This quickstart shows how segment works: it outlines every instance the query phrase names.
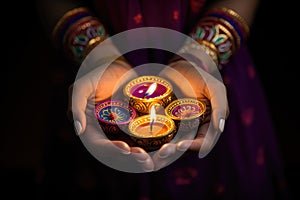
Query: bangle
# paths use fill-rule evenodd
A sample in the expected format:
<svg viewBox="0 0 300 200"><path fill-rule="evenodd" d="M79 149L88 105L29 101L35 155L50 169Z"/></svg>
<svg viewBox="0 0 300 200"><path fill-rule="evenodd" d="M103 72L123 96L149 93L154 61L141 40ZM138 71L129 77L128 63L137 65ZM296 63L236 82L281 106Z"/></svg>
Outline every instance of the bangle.
<svg viewBox="0 0 300 200"><path fill-rule="evenodd" d="M105 39L106 39L107 35L105 30L103 26L99 21L98 19L91 17L85 17L72 25L67 31L65 35L63 40L64 44L63 44L65 52L66 52L69 57L77 62L81 62L90 51L97 45Z"/></svg>
<svg viewBox="0 0 300 200"><path fill-rule="evenodd" d="M52 31L52 40L56 47L61 47L62 39L66 30L70 25L79 19L83 18L84 17L92 15L88 8L84 7L79 7L68 11L60 18L54 27Z"/></svg>
<svg viewBox="0 0 300 200"><path fill-rule="evenodd" d="M235 46L235 41L232 35L228 29L220 24L215 22L207 21L204 19L198 23L198 25L191 34L192 38L199 42L200 41L209 48L218 52L218 57L220 57L216 60L219 60L220 64L224 64L228 62L231 56L236 49Z"/></svg>
<svg viewBox="0 0 300 200"><path fill-rule="evenodd" d="M206 54L210 56L217 66L219 66L220 61L219 57L220 58L218 51L215 45L214 44L204 40L196 40L200 45L200 47L204 50Z"/></svg>
<svg viewBox="0 0 300 200"><path fill-rule="evenodd" d="M200 67L207 72L210 73L212 72L213 68L209 69L209 67L203 63L202 57L199 57L199 52L202 48L203 52L208 55L216 65L219 69L219 62L218 57L219 59L218 53L215 48L214 45L208 42L202 41L197 41L193 42L187 42L169 62L170 63L175 62L181 60L187 60L187 61L195 63L196 65Z"/></svg>
<svg viewBox="0 0 300 200"><path fill-rule="evenodd" d="M231 58L240 47L243 42L245 41L248 36L249 32L249 27L245 20L236 12L234 10L227 8L224 7L220 8L213 8L205 12L202 18L198 22L197 26L193 29L190 35L193 39L207 47L205 48L213 51L217 51L218 60L220 65L219 68L223 65L229 62ZM213 53L208 53L210 56L215 56ZM212 57L214 61L216 58Z"/></svg>
<svg viewBox="0 0 300 200"><path fill-rule="evenodd" d="M207 23L214 24L214 25L219 24L221 29L222 29L227 36L229 36L233 44L233 51L237 50L240 46L241 42L241 40L240 36L233 26L227 21L221 18L216 17L206 16L204 20L203 19L203 24Z"/></svg>
<svg viewBox="0 0 300 200"><path fill-rule="evenodd" d="M104 37L97 36L94 38L90 39L88 43L85 47L84 51L82 53L82 57L81 59L86 57L91 50L104 40Z"/></svg>
<svg viewBox="0 0 300 200"><path fill-rule="evenodd" d="M63 16L57 23L53 30L52 35L54 42L58 48L63 50L69 58L77 63L81 63L86 56L94 47L107 38L107 34L105 29L103 25L97 18L93 16L89 9L84 7L78 7L80 8L75 8L67 12Z"/></svg>
<svg viewBox="0 0 300 200"><path fill-rule="evenodd" d="M236 32L238 32L239 35L242 41L246 40L249 34L250 30L250 28L248 24L245 20L245 19L240 16L237 12L231 9L224 7L220 7L222 8L213 8L207 11L204 15L207 16L211 16L219 18L225 20L233 26Z"/></svg>

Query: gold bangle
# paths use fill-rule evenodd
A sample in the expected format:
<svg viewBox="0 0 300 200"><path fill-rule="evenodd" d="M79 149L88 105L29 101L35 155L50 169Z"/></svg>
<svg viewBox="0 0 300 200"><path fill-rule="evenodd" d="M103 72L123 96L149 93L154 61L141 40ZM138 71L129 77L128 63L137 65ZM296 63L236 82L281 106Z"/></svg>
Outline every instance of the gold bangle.
<svg viewBox="0 0 300 200"><path fill-rule="evenodd" d="M55 38L60 28L66 23L68 18L70 18L70 17L83 12L83 13L85 12L86 13L90 13L90 10L88 8L84 7L77 7L79 8L75 8L68 11L60 18L54 27L52 31L52 36Z"/></svg>
<svg viewBox="0 0 300 200"><path fill-rule="evenodd" d="M97 46L97 45L103 41L104 41L105 37L97 36L97 37L90 39L84 50L83 55L83 59L91 52L89 51L93 51L91 50Z"/></svg>
<svg viewBox="0 0 300 200"><path fill-rule="evenodd" d="M220 23L222 23L229 29L232 34L233 36L234 34L233 39L234 37L233 41L235 45L235 50L239 48L241 43L241 39L239 35L236 31L234 27L228 22L225 20L220 18L219 21L220 19Z"/></svg>
<svg viewBox="0 0 300 200"><path fill-rule="evenodd" d="M235 49L233 50L235 50L239 48L241 43L241 39L238 33L232 25L227 21L221 18L211 17L213 16L208 16L204 18L208 21L213 21L218 23L225 27L227 29L228 29L231 34L232 37L233 35L233 39L231 36L232 41L235 45ZM227 31L222 30L227 34Z"/></svg>
<svg viewBox="0 0 300 200"><path fill-rule="evenodd" d="M215 27L216 31L215 35L209 40L212 43L216 46L218 52L219 50L217 46L219 46L213 42L219 38L219 37L223 35L227 38L231 45L230 49L232 53L236 51L236 44L234 38L229 30L224 26L217 21L216 20L210 21L205 20L201 20L201 25L206 26L208 26L212 28ZM220 30L224 32L220 34ZM207 38L202 38L205 40L207 40Z"/></svg>
<svg viewBox="0 0 300 200"><path fill-rule="evenodd" d="M196 41L200 44L202 44L208 47L212 50L216 52L218 52L218 50L216 46L212 43L206 40L198 40Z"/></svg>
<svg viewBox="0 0 300 200"><path fill-rule="evenodd" d="M243 27L247 35L249 34L250 30L248 23L246 22L244 18L240 16L237 12L232 9L231 9L224 7L222 8L221 9L221 10L227 13L239 21L239 22Z"/></svg>
<svg viewBox="0 0 300 200"><path fill-rule="evenodd" d="M243 30L242 31L244 32L244 36L246 39L249 34L250 30L250 28L248 24L244 18L240 16L237 12L232 9L225 7L218 7L210 9L206 12L206 14L210 14L215 12L216 13L225 15L224 18L227 14L227 16L231 17L234 21L240 25Z"/></svg>
<svg viewBox="0 0 300 200"><path fill-rule="evenodd" d="M231 42L232 50L234 53L236 49L235 48L235 41L231 33L227 28L220 24L217 24L216 27L222 30L225 34L230 40Z"/></svg>
<svg viewBox="0 0 300 200"><path fill-rule="evenodd" d="M73 38L71 37L77 34L77 33L85 30L86 29L91 26L91 20L92 20L95 18L91 16L87 16L78 20L67 28L62 39L62 42L64 46L68 45L68 38Z"/></svg>
<svg viewBox="0 0 300 200"><path fill-rule="evenodd" d="M204 51L205 51L206 54L209 55L216 64L218 67L220 62L220 57L217 49L215 45L212 43L205 40L196 40Z"/></svg>

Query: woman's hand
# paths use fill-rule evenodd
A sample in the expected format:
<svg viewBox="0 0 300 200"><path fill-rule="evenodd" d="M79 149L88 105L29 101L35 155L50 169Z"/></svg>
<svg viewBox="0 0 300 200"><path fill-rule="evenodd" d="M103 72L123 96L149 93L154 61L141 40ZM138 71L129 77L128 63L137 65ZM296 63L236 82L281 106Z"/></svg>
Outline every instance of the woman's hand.
<svg viewBox="0 0 300 200"><path fill-rule="evenodd" d="M99 125L94 113L95 104L116 95L117 96L125 82L137 75L131 68L129 64L123 61L112 62L105 70L103 68L99 67L78 79L76 81L73 85L70 98L72 97L70 108L74 121L74 125L77 133L86 147L98 160L111 167L121 171L137 173L153 170L154 166L153 162L149 154L141 148L137 147L130 147L129 144L122 140L109 140Z"/></svg>
<svg viewBox="0 0 300 200"><path fill-rule="evenodd" d="M162 146L158 152L154 156L155 168L159 169L165 166L179 157L188 150L188 151L199 152L199 157L202 158L208 154L214 146L218 139L221 132L223 132L225 121L229 113L226 91L225 85L218 79L204 71L202 68L195 66L184 60L180 60L170 64L168 68L164 69L160 74L160 76L165 78L170 81L174 88L173 89L177 97L180 98L190 97L205 100L208 102L208 106L211 106L211 113L206 118L204 123L198 128L197 132L192 133L184 133L182 137L171 143L168 143Z"/></svg>

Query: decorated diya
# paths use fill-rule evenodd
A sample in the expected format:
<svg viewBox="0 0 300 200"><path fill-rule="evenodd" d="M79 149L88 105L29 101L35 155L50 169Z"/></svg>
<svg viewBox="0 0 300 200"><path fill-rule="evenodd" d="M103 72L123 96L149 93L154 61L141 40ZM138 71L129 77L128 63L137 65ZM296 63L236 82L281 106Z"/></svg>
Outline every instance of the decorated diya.
<svg viewBox="0 0 300 200"><path fill-rule="evenodd" d="M165 109L165 112L166 116L167 116L175 121L177 128L181 130L182 131L190 131L194 129L199 127L199 126L203 120L203 114L205 113L206 109L206 104L199 100L192 98L183 98L172 101Z"/></svg>
<svg viewBox="0 0 300 200"><path fill-rule="evenodd" d="M136 118L130 123L128 128L130 133L130 137L137 143L137 145L145 149L146 150L151 151L159 149L163 144L170 142L173 138L176 131L176 127L174 121L166 116L159 114L155 114L155 109L152 107L149 115L144 115Z"/></svg>
<svg viewBox="0 0 300 200"><path fill-rule="evenodd" d="M164 107L168 105L172 100L172 85L166 80L160 77L156 76L142 76L132 80L125 86L124 91L125 96L129 97L129 103L138 113L145 114L149 113L151 107L159 105Z"/></svg>
<svg viewBox="0 0 300 200"><path fill-rule="evenodd" d="M128 125L136 116L136 112L135 112L134 108L133 108L124 102L117 100L110 100L98 103L95 107L95 114L100 126L105 133L109 135L114 135L122 133L127 131Z"/></svg>

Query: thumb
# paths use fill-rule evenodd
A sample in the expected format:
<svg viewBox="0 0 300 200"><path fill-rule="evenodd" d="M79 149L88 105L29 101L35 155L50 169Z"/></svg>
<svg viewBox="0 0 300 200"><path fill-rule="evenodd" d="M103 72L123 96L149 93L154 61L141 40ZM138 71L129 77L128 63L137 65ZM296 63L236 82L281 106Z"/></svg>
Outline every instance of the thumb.
<svg viewBox="0 0 300 200"><path fill-rule="evenodd" d="M200 150L199 153L199 157L202 158L204 157L212 150L219 138L221 133L224 131L225 121L227 119L229 112L227 97L226 92L226 87L222 84L214 84L213 87L210 87L209 90L211 105L212 113L211 118L211 122L209 126Z"/></svg>
<svg viewBox="0 0 300 200"><path fill-rule="evenodd" d="M73 84L73 88L71 98L72 98L71 103L71 111L73 115L74 125L75 131L76 129L76 134L79 135L83 133L85 131L86 127L86 110L88 99L91 95L93 90L93 87L90 81L86 80L78 80Z"/></svg>
<svg viewBox="0 0 300 200"><path fill-rule="evenodd" d="M224 83L206 72L203 72L207 88L206 89L206 95L210 101L211 108L212 112L212 119L211 117L213 128L219 131L219 132L223 132L224 127L225 123L225 118L226 120L229 114L229 109L227 95L227 89Z"/></svg>

